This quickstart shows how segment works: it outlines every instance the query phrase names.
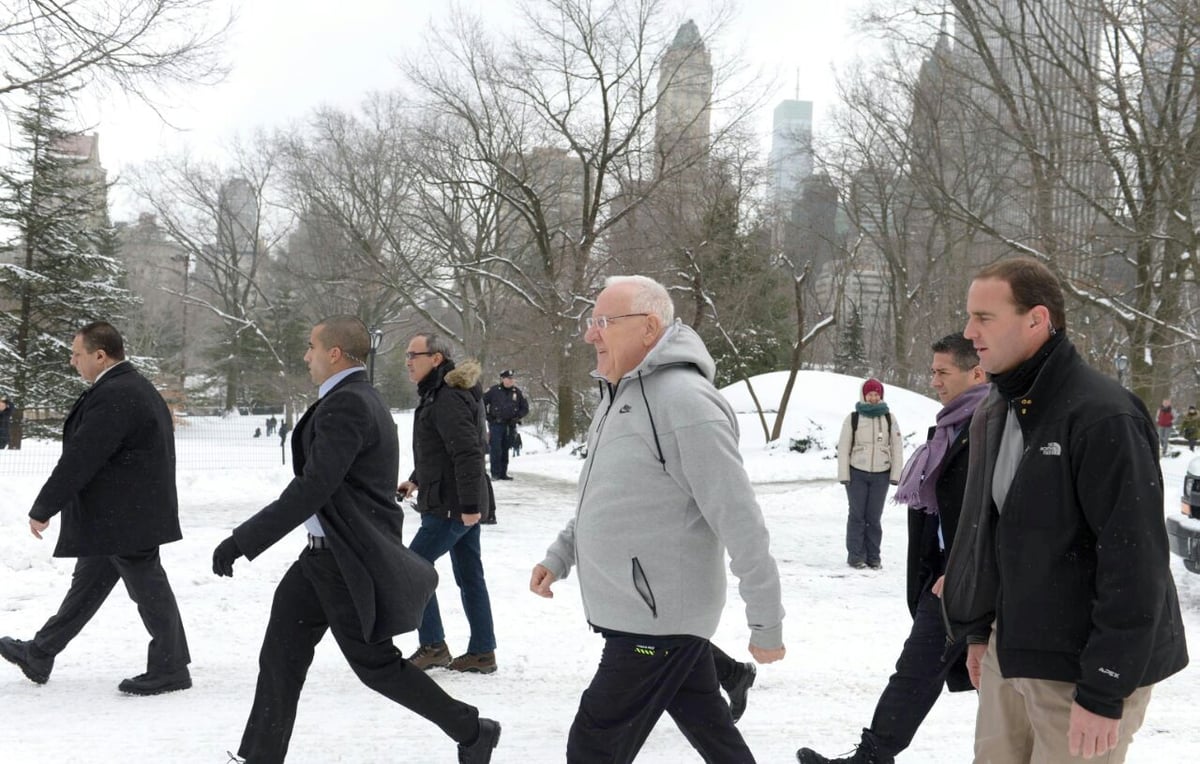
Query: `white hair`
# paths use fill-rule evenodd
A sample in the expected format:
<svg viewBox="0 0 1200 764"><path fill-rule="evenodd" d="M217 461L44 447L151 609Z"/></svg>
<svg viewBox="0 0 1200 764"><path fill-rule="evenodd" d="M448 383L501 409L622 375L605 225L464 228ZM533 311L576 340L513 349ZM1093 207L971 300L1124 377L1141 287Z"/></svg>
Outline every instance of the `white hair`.
<svg viewBox="0 0 1200 764"><path fill-rule="evenodd" d="M648 277L639 275L629 276L609 276L605 282L605 288L628 283L633 286L630 307L631 312L653 314L661 320L664 328L670 325L674 319L674 307L672 299L664 286L658 282Z"/></svg>

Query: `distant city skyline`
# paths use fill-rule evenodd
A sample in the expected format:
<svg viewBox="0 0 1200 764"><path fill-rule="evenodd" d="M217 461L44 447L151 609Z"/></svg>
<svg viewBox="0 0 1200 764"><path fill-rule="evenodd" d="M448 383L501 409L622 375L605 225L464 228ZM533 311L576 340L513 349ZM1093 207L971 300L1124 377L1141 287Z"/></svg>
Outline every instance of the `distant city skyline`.
<svg viewBox="0 0 1200 764"><path fill-rule="evenodd" d="M444 22L449 14L445 4L434 0L389 4L351 0L339 6L336 18L314 0L257 0L242 7L228 46L232 71L227 81L216 87L174 91L162 99L167 125L148 107L114 93L82 102L80 131L100 133L101 161L111 179L120 179L132 167L157 157L187 151L199 158L221 160L221 147L258 129L273 130L301 121L322 104L353 111L371 92L388 90L402 84L399 63L405 55L420 49L430 21ZM766 158L770 139L772 111L781 100L797 96L813 102L818 133L834 97L833 64L848 61L854 51L847 21L863 0L855 0L845 5L804 0L780 6L765 0L742 0L735 9L735 17L720 39L707 40L716 65L734 60L775 83L754 122ZM118 184L109 196L113 220L135 220L143 208L129 190ZM498 6L466 3L462 6L502 20ZM693 15L683 4L675 11L681 24ZM695 16L703 32L706 19Z"/></svg>

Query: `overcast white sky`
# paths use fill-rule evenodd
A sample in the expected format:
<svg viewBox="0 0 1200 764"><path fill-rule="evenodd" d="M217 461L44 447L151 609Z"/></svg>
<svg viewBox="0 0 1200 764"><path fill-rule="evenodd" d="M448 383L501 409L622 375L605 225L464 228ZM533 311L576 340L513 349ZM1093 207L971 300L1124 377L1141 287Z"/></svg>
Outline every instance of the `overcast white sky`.
<svg viewBox="0 0 1200 764"><path fill-rule="evenodd" d="M247 135L258 127L272 128L301 118L321 103L353 110L368 91L389 89L399 83L398 58L419 48L431 20L444 18L448 11L446 0L242 0L228 49L233 71L223 84L208 88L179 89L165 101L166 125L147 107L110 96L102 103L86 109L84 117L100 134L101 159L112 177L131 165L186 146L201 155L211 155L236 134ZM814 101L818 130L833 98L832 64L850 59L858 42L847 28L847 19L862 0L735 0L738 9L736 20L726 38L714 41L716 59L736 50L747 65L780 83L759 121L765 142L770 130L770 111L780 99L796 97ZM510 0L474 0L463 5L478 9L501 24L512 16ZM127 194L117 190L112 199L114 220L136 217L137 207ZM680 21L694 15L702 28L711 13L706 4L679 2Z"/></svg>

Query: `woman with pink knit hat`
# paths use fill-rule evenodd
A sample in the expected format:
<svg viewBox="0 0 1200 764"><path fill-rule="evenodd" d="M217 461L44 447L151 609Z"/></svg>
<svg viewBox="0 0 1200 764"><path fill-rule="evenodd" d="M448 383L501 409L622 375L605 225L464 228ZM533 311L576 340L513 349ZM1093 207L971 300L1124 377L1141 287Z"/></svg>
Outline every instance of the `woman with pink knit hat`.
<svg viewBox="0 0 1200 764"><path fill-rule="evenodd" d="M879 380L870 377L862 385L860 401L844 422L837 448L839 481L846 487L848 502L848 516L846 542L849 566L858 569L867 568L878 569L882 567L880 548L882 534L881 517L889 484L895 485L899 479L903 461L900 427L883 401L884 387Z"/></svg>

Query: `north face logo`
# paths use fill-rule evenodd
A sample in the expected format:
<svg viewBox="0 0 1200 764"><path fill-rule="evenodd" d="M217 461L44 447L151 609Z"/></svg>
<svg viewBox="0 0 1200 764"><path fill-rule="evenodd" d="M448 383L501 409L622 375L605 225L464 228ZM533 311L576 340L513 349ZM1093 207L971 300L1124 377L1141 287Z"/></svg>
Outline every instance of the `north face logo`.
<svg viewBox="0 0 1200 764"><path fill-rule="evenodd" d="M1056 442L1051 442L1045 445L1040 448L1042 455L1049 456L1061 456L1062 452L1062 449L1060 444Z"/></svg>
<svg viewBox="0 0 1200 764"><path fill-rule="evenodd" d="M632 410L630 404L624 404L618 411L619 414L627 413Z"/></svg>

